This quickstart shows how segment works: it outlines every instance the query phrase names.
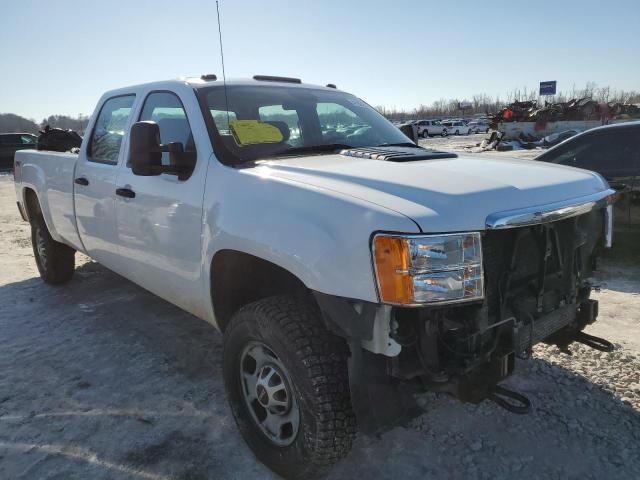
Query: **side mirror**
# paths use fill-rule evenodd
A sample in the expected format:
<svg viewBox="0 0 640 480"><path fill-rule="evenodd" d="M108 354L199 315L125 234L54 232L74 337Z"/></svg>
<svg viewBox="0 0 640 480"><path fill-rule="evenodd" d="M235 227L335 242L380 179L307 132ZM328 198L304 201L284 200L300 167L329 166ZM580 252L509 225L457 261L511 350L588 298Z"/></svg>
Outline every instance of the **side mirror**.
<svg viewBox="0 0 640 480"><path fill-rule="evenodd" d="M417 127L415 124L411 123L412 124L406 124L399 127L399 129L417 145L419 140L418 134L417 131Z"/></svg>
<svg viewBox="0 0 640 480"><path fill-rule="evenodd" d="M162 149L160 143L160 131L158 126L155 122L149 121L141 121L133 124L130 131L129 146L129 157L133 175L148 176L160 175L162 172Z"/></svg>

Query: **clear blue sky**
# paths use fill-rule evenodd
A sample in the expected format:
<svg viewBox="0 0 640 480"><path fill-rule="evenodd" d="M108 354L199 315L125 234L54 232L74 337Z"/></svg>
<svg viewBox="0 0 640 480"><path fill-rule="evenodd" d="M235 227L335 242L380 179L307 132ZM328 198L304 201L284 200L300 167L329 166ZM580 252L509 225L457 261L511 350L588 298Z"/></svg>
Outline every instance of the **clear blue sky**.
<svg viewBox="0 0 640 480"><path fill-rule="evenodd" d="M256 73L295 76L314 84L334 83L373 104L407 109L442 98L466 99L477 93L502 94L515 88L537 88L538 81L558 79L560 89L582 88L588 81L621 89L640 90L640 0L576 1L554 0L503 1L335 0L224 0L220 2L227 77L249 77ZM40 121L45 115L91 113L99 96L106 90L137 83L207 72L221 74L215 4L214 0L103 0L3 0L0 9L0 112L12 112Z"/></svg>

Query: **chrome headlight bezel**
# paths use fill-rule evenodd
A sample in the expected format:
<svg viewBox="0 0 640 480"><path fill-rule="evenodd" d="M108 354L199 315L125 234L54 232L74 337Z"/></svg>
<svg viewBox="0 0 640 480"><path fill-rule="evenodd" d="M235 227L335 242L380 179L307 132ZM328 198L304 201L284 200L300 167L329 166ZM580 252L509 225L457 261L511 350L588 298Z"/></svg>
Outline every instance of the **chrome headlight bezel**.
<svg viewBox="0 0 640 480"><path fill-rule="evenodd" d="M461 232L442 234L403 234L379 232L372 236L371 247L373 268L379 300L384 304L413 307L421 307L431 305L442 305L475 302L484 300L484 268L482 254L482 232ZM416 281L422 279L423 284L442 286L437 282L445 276L449 285L458 283L461 288L450 289L449 292L459 291L460 295L438 298L427 298L432 292L425 293L416 290ZM449 245L458 244L459 249L434 250L428 246L441 245ZM429 264L429 254L436 252L440 257ZM467 242L471 242L474 255L467 255ZM425 251L428 255L419 255L420 245L426 245ZM390 276L394 276L393 280L394 288L389 289ZM385 261L385 256L396 262L392 265ZM387 255L389 247L394 251L390 253L391 257ZM454 263L449 263L450 256L454 257ZM466 288L473 284L468 293Z"/></svg>

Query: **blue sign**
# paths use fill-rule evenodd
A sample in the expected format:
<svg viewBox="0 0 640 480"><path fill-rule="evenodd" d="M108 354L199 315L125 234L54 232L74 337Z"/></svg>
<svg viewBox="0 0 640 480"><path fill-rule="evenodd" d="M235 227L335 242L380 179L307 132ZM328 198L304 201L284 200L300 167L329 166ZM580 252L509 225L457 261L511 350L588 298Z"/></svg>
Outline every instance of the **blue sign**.
<svg viewBox="0 0 640 480"><path fill-rule="evenodd" d="M555 95L556 93L556 89L557 81L547 81L543 82L540 82L540 88L539 92L540 96L549 95Z"/></svg>

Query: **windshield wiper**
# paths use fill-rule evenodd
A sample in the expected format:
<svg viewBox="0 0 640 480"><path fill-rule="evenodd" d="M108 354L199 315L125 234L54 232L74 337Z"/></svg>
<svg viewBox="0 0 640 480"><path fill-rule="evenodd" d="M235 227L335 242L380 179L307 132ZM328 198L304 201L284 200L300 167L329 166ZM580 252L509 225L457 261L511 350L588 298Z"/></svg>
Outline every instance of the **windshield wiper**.
<svg viewBox="0 0 640 480"><path fill-rule="evenodd" d="M350 149L354 147L344 144L334 143L336 144L323 144L306 146L296 147L291 148L277 153L273 156L280 156L296 154L305 153L327 152L331 152L344 149Z"/></svg>
<svg viewBox="0 0 640 480"><path fill-rule="evenodd" d="M378 147L403 147L422 148L420 146L410 142L405 142L401 143L385 143L375 146Z"/></svg>

